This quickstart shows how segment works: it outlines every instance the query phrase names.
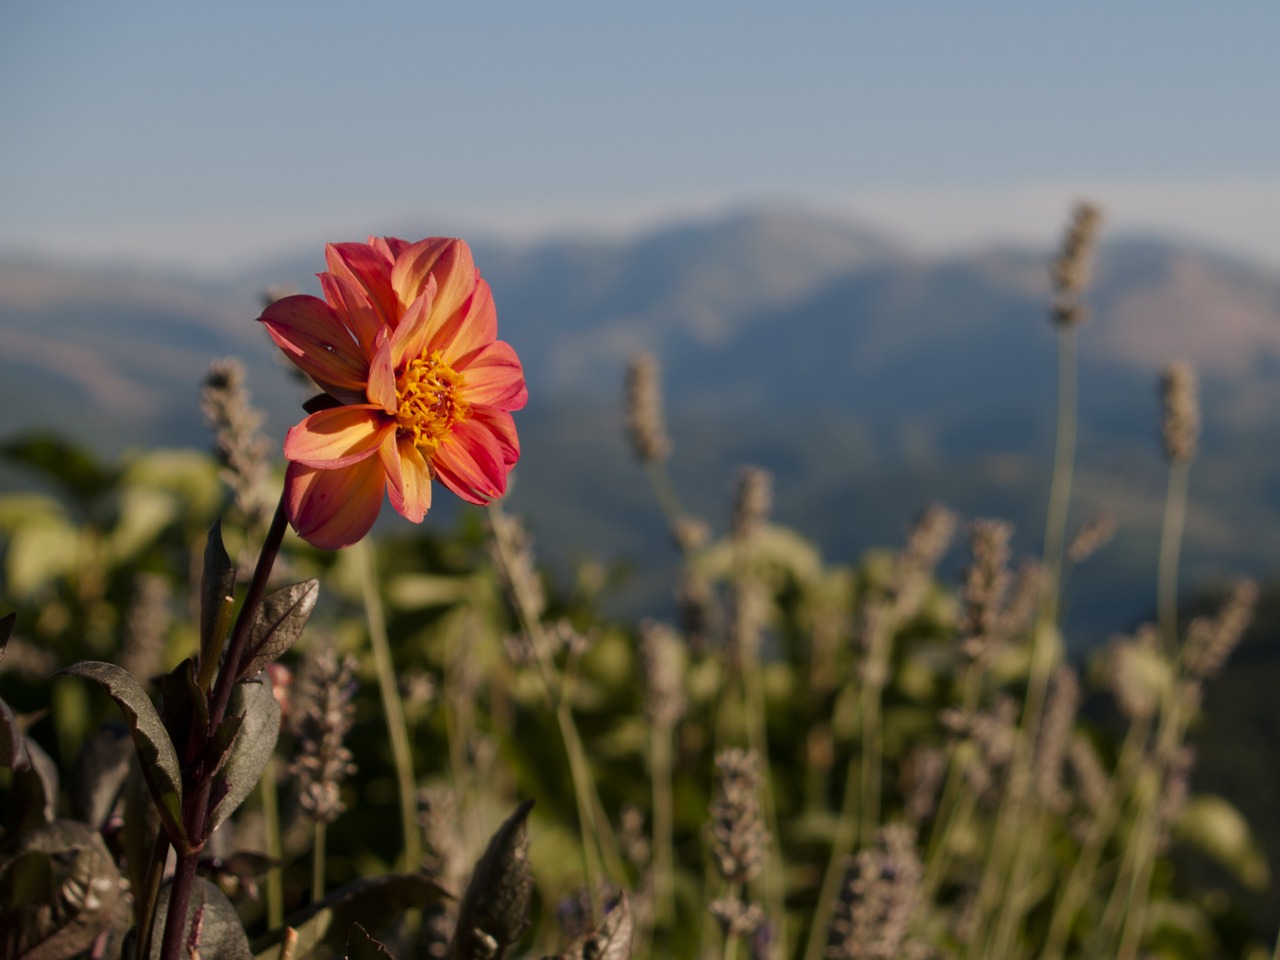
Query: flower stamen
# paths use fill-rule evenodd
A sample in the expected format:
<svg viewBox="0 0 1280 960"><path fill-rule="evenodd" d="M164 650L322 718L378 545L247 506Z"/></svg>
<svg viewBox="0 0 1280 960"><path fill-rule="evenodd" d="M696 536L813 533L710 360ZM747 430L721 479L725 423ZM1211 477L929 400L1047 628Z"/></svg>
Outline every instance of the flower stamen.
<svg viewBox="0 0 1280 960"><path fill-rule="evenodd" d="M398 409L395 417L398 429L404 435L410 436L415 446L422 448L427 455L432 454L455 425L467 419L469 415L469 405L462 396L464 378L444 362L438 350L428 355L420 356L410 361L397 383Z"/></svg>

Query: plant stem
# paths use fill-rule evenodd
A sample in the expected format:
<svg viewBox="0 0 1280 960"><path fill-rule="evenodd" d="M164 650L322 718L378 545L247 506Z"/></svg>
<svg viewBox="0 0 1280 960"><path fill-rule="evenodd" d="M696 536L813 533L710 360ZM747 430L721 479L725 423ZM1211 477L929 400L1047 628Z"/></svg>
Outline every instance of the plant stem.
<svg viewBox="0 0 1280 960"><path fill-rule="evenodd" d="M620 884L625 877L625 869L614 833L599 798L587 755L574 721L562 678L557 672L551 656L551 648L533 602L521 578L509 575L515 566L512 550L510 522L496 501L489 508L498 561L506 571L517 615L534 651L539 674L548 704L553 708L569 764L583 839L584 865L595 915L600 916L600 894L598 882L601 874L597 853L604 860L605 874Z"/></svg>
<svg viewBox="0 0 1280 960"><path fill-rule="evenodd" d="M421 840L418 823L418 803L411 748L401 699L399 693L378 585L375 556L372 547L364 540L354 546L361 571L362 593L382 705L385 714L397 780L402 831L404 842L402 869L409 874L419 870L422 858Z"/></svg>
<svg viewBox="0 0 1280 960"><path fill-rule="evenodd" d="M312 875L311 895L312 903L318 903L323 900L325 887L326 829L325 820L317 819L313 826Z"/></svg>
<svg viewBox="0 0 1280 960"><path fill-rule="evenodd" d="M655 923L660 926L673 925L675 920L673 835L672 752L672 729L669 723L654 724L650 737L650 773L652 784L653 809L652 830L654 877Z"/></svg>
<svg viewBox="0 0 1280 960"><path fill-rule="evenodd" d="M137 958L141 959L150 957L158 895L171 844L167 834L162 827L158 831L146 878L146 885L140 901L135 897L136 921L138 930L142 932Z"/></svg>
<svg viewBox="0 0 1280 960"><path fill-rule="evenodd" d="M1157 613L1161 642L1166 653L1177 649L1177 581L1180 549L1187 508L1189 473L1189 462L1176 461L1170 464L1159 558L1157 597Z"/></svg>
<svg viewBox="0 0 1280 960"><path fill-rule="evenodd" d="M178 855L177 866L170 890L169 904L161 949L161 960L179 960L186 920L199 857L207 841L208 811L213 779L213 770L206 755L207 751L203 748L183 772L184 797L183 822L186 834L185 843L175 845ZM263 544L242 606L234 625L224 664L214 684L209 711L210 738L223 721L232 690L237 682L248 639L287 526L283 493Z"/></svg>
<svg viewBox="0 0 1280 960"><path fill-rule="evenodd" d="M284 925L282 868L283 848L281 838L277 786L276 761L274 755L266 765L259 786L264 825L264 833L266 853L277 863L267 871L265 882L265 895L269 928L274 930Z"/></svg>

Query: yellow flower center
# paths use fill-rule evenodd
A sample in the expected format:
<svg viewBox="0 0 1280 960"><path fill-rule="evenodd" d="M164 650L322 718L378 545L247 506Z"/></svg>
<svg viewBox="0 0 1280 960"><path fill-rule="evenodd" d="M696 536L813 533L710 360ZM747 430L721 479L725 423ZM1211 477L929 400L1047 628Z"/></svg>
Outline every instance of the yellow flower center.
<svg viewBox="0 0 1280 960"><path fill-rule="evenodd" d="M401 434L410 436L414 444L430 456L455 425L469 417L469 406L462 396L464 378L444 362L439 351L434 351L428 356L421 356L411 361L397 382L398 406L396 417L397 426Z"/></svg>

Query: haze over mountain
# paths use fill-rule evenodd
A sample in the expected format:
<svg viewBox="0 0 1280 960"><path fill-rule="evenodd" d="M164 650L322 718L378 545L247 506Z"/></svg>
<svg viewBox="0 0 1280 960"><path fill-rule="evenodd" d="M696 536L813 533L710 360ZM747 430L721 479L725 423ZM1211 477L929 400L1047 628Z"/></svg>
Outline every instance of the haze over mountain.
<svg viewBox="0 0 1280 960"><path fill-rule="evenodd" d="M525 362L532 400L519 419L524 450L511 503L531 516L545 552L555 556L655 557L664 549L655 509L621 439L619 401L624 362L638 348L661 357L676 453L672 469L691 509L720 522L733 464L751 460L776 471L779 518L819 540L828 553L849 559L871 544L893 544L926 499L943 498L966 514L999 513L1019 522L1018 549L1037 551L1053 425L1055 342L1046 311L1049 237L1041 250L989 249L939 260L912 255L875 230L794 211L770 209L666 227L624 239L561 238L526 244L475 242L476 261L494 289L502 336L514 344ZM1189 359L1202 375L1206 424L1204 454L1194 470L1186 566L1189 579L1271 569L1280 547L1275 518L1280 478L1280 276L1248 263L1147 237L1106 242L1097 263L1093 316L1080 335L1082 415L1078 520L1093 507L1108 506L1119 514L1123 534L1108 553L1080 569L1074 583L1089 609L1076 612L1082 633L1146 612L1163 487L1154 382L1164 362ZM289 252L249 274L207 280L47 263L0 261L0 437L33 426L54 428L111 455L138 444L206 444L198 410L198 383L212 357L239 355L277 438L296 417L302 389L285 374L255 317L267 283L289 283L316 293L321 250Z"/></svg>

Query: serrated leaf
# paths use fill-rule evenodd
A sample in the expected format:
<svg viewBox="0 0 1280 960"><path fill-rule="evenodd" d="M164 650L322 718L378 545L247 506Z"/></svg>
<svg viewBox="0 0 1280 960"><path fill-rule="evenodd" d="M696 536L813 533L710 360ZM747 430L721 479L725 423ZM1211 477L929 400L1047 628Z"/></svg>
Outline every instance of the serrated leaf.
<svg viewBox="0 0 1280 960"><path fill-rule="evenodd" d="M293 960L327 960L341 956L349 930L357 922L367 929L377 931L390 921L397 919L407 911L424 908L448 899L449 895L435 882L420 875L408 874L366 878L352 882L331 893L321 903L313 904L286 919L285 928L293 928L298 936ZM283 936L283 928L268 933L253 945L259 960L278 957L278 945Z"/></svg>
<svg viewBox="0 0 1280 960"><path fill-rule="evenodd" d="M179 760L174 746L154 706L138 681L122 668L113 664L91 661L79 661L58 673L89 679L101 685L121 709L131 733L146 781L168 833L177 846L186 845L186 835L182 820L182 787Z"/></svg>
<svg viewBox="0 0 1280 960"><path fill-rule="evenodd" d="M221 534L219 517L210 529L205 547L201 582L200 649L202 657L210 657L215 647L214 639L227 598L233 595L236 575L236 571L225 548ZM223 638L218 638L219 647Z"/></svg>
<svg viewBox="0 0 1280 960"><path fill-rule="evenodd" d="M224 764L214 779L213 788L216 794L225 791L213 807L209 830L215 829L238 807L255 787L273 752L279 735L281 710L269 683L250 680L237 683L233 689L228 704L228 715L243 717Z"/></svg>
<svg viewBox="0 0 1280 960"><path fill-rule="evenodd" d="M284 587L267 596L255 615L241 671L243 677L253 676L280 657L296 642L315 606L318 596L318 580L312 579Z"/></svg>
<svg viewBox="0 0 1280 960"><path fill-rule="evenodd" d="M121 893L120 877L100 835L87 825L74 821L56 821L21 834L0 865L0 955L8 960L57 960L81 953L110 925Z"/></svg>
<svg viewBox="0 0 1280 960"><path fill-rule="evenodd" d="M84 742L70 771L68 785L72 811L76 818L100 830L110 815L127 779L134 750L129 732L124 725L113 723L101 726Z"/></svg>
<svg viewBox="0 0 1280 960"><path fill-rule="evenodd" d="M633 919L628 899L624 891L614 903L609 906L595 928L577 939L562 953L553 957L545 957L544 960L629 960L632 951L633 929Z"/></svg>
<svg viewBox="0 0 1280 960"><path fill-rule="evenodd" d="M30 759L26 747L25 737L12 710L2 698L0 698L0 767L15 770L26 770L30 765Z"/></svg>
<svg viewBox="0 0 1280 960"><path fill-rule="evenodd" d="M451 956L456 960L500 960L528 928L533 881L528 855L527 817L534 804L531 799L522 803L494 834L476 866L462 902L451 948Z"/></svg>
<svg viewBox="0 0 1280 960"><path fill-rule="evenodd" d="M197 877L193 886L182 941L182 955L210 960L254 960L243 925L235 908L223 892L213 883L202 877ZM156 917L149 960L160 960L164 928L166 921L172 884L168 883L161 889L156 908ZM135 931L125 945L124 956L134 956L137 951Z"/></svg>

